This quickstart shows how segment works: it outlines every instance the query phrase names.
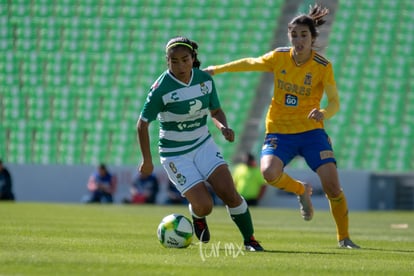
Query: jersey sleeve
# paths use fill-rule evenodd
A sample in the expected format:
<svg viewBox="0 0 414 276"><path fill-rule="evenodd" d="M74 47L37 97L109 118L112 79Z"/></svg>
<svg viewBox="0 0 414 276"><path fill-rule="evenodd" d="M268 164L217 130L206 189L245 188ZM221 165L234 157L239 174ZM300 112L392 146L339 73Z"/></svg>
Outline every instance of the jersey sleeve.
<svg viewBox="0 0 414 276"><path fill-rule="evenodd" d="M151 88L151 89L147 97L140 115L140 119L149 123L149 122L154 121L157 117L158 113L162 110L163 106L163 102L162 100L161 93L157 93L156 89Z"/></svg>
<svg viewBox="0 0 414 276"><path fill-rule="evenodd" d="M326 93L328 102L326 107L325 108L321 110L324 114L325 118L328 119L332 117L333 115L339 111L339 107L340 105L339 100L339 96L334 78L333 69L331 63L329 63L327 67L327 71L325 75L324 76L323 82L325 93Z"/></svg>
<svg viewBox="0 0 414 276"><path fill-rule="evenodd" d="M217 109L221 107L217 92L214 81L215 80L211 79L212 87L211 95L210 97L210 101L209 110L213 110Z"/></svg>
<svg viewBox="0 0 414 276"><path fill-rule="evenodd" d="M274 67L275 51L272 51L262 56L254 58L252 57L245 58L233 61L225 64L213 66L214 74L218 74L226 72L240 72L255 71L272 72Z"/></svg>

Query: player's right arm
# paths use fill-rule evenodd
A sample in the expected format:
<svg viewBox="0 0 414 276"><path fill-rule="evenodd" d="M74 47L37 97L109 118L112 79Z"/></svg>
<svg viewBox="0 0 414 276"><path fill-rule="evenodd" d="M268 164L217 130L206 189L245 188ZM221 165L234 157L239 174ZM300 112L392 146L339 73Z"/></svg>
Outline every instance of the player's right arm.
<svg viewBox="0 0 414 276"><path fill-rule="evenodd" d="M150 141L148 127L149 127L149 123L140 118L137 123L137 136L138 142L140 146L142 158L142 162L139 168L139 170L142 174L146 176L151 174L153 171L154 167L153 165L151 152L150 147Z"/></svg>
<svg viewBox="0 0 414 276"><path fill-rule="evenodd" d="M244 72L253 71L272 72L274 67L274 56L275 52L273 51L262 56L255 58L251 57L239 59L231 62L220 65L210 66L203 70L211 75L219 74L226 72Z"/></svg>
<svg viewBox="0 0 414 276"><path fill-rule="evenodd" d="M145 176L149 176L153 172L154 166L152 160L151 150L150 145L149 126L152 121L156 119L158 114L163 107L161 96L161 94L156 92L157 88L159 84L157 80L151 87L150 91L145 102L142 110L136 125L137 129L137 139L141 150L142 160L141 164L139 168L140 173Z"/></svg>

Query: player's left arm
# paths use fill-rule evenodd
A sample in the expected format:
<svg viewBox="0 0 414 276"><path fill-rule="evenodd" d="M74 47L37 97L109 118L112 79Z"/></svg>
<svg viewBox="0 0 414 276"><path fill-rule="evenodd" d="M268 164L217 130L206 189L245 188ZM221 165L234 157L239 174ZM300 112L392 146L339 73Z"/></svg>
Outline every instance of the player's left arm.
<svg viewBox="0 0 414 276"><path fill-rule="evenodd" d="M327 98L327 106L323 109L321 109L322 114L323 112L324 119L328 119L335 115L339 110L340 108L340 102L337 87L336 85L332 63L327 63L329 64L325 67L325 71L323 79L323 84L324 88Z"/></svg>
<svg viewBox="0 0 414 276"><path fill-rule="evenodd" d="M329 85L325 87L325 94L326 92L328 102L326 107L324 109L320 109L324 116L324 119L328 119L330 118L338 112L340 108L339 97L336 85Z"/></svg>
<svg viewBox="0 0 414 276"><path fill-rule="evenodd" d="M222 135L224 136L227 141L232 142L234 141L234 137L235 137L234 131L230 128L228 127L227 122L226 116L224 112L221 108L217 108L219 109L210 110L211 116L214 123L217 128L221 130Z"/></svg>
<svg viewBox="0 0 414 276"><path fill-rule="evenodd" d="M320 121L331 118L333 115L339 111L339 98L336 86L332 85L330 85L325 88L325 91L327 95L328 102L326 107L322 109L315 108L311 110L309 114L308 115L308 119L312 119L319 122Z"/></svg>
<svg viewBox="0 0 414 276"><path fill-rule="evenodd" d="M334 76L333 68L331 63L327 63L326 67L323 68L323 77L322 81L323 87L327 97L327 104L325 108L319 109L315 108L309 113L308 118L313 119L317 121L322 121L330 118L338 112L340 107L339 101L339 97L337 88Z"/></svg>

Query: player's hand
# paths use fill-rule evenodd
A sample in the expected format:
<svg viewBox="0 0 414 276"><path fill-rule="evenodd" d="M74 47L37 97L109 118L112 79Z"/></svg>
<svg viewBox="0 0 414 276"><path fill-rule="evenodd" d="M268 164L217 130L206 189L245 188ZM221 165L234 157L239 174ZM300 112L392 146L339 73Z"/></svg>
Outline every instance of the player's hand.
<svg viewBox="0 0 414 276"><path fill-rule="evenodd" d="M154 167L154 164L153 166L152 162L142 162L140 166L139 167L139 172L145 177L151 175L153 171Z"/></svg>
<svg viewBox="0 0 414 276"><path fill-rule="evenodd" d="M221 130L222 134L227 141L232 142L234 141L235 135L234 131L230 128L222 127Z"/></svg>
<svg viewBox="0 0 414 276"><path fill-rule="evenodd" d="M212 66L208 66L207 68L203 69L203 71L211 75L212 77L214 75L214 71Z"/></svg>
<svg viewBox="0 0 414 276"><path fill-rule="evenodd" d="M315 108L313 109L312 109L310 113L308 115L308 119L313 119L318 122L323 121L324 119L324 115L319 109Z"/></svg>

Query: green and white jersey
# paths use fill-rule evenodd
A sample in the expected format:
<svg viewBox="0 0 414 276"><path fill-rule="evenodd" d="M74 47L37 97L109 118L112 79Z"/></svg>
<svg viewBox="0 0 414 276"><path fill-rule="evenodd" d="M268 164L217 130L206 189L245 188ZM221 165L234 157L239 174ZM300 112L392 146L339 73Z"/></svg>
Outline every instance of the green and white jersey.
<svg viewBox="0 0 414 276"><path fill-rule="evenodd" d="M211 136L207 126L207 119L211 110L221 108L215 87L214 81L209 74L193 67L192 77L188 85L177 79L167 70L160 76L152 86L148 95L142 111L140 117L143 121L150 122L158 118L160 123L159 138L159 152L162 157L181 155L191 151L198 147Z"/></svg>

